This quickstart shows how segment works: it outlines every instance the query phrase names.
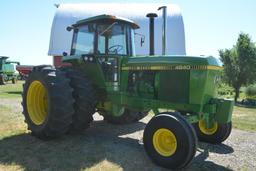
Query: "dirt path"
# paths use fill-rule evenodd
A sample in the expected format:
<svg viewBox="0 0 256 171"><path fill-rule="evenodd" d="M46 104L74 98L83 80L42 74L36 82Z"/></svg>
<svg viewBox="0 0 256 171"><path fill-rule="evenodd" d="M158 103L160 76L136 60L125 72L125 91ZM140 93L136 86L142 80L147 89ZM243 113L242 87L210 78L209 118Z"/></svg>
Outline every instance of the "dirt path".
<svg viewBox="0 0 256 171"><path fill-rule="evenodd" d="M0 105L4 106L12 110L12 112L17 113L21 112L22 110L21 102L21 98L8 98L6 99L0 99Z"/></svg>
<svg viewBox="0 0 256 171"><path fill-rule="evenodd" d="M80 170L86 168L97 170L165 170L155 165L150 161L145 152L143 146L142 141L143 130L150 118L149 116L134 124L117 126L109 124L103 121L101 116L94 114L95 120L90 128L82 134L76 135L69 135L57 140L44 142L33 137L26 133L16 135L0 140L0 163L7 165L15 163L26 170ZM256 170L256 132L249 132L233 129L231 135L227 141L220 145L212 145L204 143L199 143L197 153L192 163L186 170ZM21 113L20 99L1 99L0 104L8 107L16 114Z"/></svg>

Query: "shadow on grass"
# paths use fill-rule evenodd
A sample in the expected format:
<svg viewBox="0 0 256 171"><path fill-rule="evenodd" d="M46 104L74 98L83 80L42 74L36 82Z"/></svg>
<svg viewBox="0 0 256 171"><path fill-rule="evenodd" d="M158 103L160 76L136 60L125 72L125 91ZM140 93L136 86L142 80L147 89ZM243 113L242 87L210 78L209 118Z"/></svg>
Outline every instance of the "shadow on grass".
<svg viewBox="0 0 256 171"><path fill-rule="evenodd" d="M22 94L22 91L10 91L6 92L7 94L20 95Z"/></svg>
<svg viewBox="0 0 256 171"><path fill-rule="evenodd" d="M0 163L6 165L11 165L14 163L22 166L27 170L79 170L96 166L103 161L107 161L126 170L165 170L157 166L152 163L147 156L141 143L139 143L138 135L134 136L128 135L134 132L143 130L145 126L145 123L141 122L123 126L111 125L103 121L95 121L90 129L86 130L83 134L77 135L68 135L56 140L48 141L42 141L27 134L22 134L6 138L0 140ZM209 155L209 151L213 151L221 154L221 150L214 151L210 145L199 145L202 150L200 154L195 157L191 165L186 170L229 170L210 161L205 161ZM231 152L231 147L224 147L228 151L224 154ZM140 138L142 138L142 132L139 132Z"/></svg>

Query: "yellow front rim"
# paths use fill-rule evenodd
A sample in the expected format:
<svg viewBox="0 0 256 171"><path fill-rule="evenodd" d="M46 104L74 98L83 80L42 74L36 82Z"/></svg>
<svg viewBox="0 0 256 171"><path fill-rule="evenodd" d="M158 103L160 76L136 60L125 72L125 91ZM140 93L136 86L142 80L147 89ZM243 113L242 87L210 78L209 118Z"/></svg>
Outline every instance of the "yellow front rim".
<svg viewBox="0 0 256 171"><path fill-rule="evenodd" d="M33 123L37 125L41 125L45 120L48 112L48 101L47 92L44 86L41 82L37 81L33 81L30 85L27 94L27 100L26 98L27 106L27 110L30 118Z"/></svg>
<svg viewBox="0 0 256 171"><path fill-rule="evenodd" d="M206 123L204 119L203 119L201 120L200 120L198 124L199 124L199 128L201 132L207 135L211 135L215 133L217 131L218 127L217 121L216 123L215 121L212 128L206 128Z"/></svg>
<svg viewBox="0 0 256 171"><path fill-rule="evenodd" d="M169 130L164 128L161 128L156 131L153 136L153 145L156 151L161 155L167 157L172 156L175 152L177 148L177 141L175 136L172 131Z"/></svg>

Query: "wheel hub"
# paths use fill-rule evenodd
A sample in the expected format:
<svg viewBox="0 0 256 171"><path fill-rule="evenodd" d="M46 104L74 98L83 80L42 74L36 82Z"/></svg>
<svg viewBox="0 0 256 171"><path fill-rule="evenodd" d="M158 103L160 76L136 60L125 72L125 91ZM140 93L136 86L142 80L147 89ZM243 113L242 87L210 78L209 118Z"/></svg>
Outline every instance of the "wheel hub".
<svg viewBox="0 0 256 171"><path fill-rule="evenodd" d="M27 107L29 116L32 122L36 125L41 125L45 120L47 116L48 106L48 98L46 89L42 83L38 81L33 81L30 85L28 90L27 97Z"/></svg>
<svg viewBox="0 0 256 171"><path fill-rule="evenodd" d="M169 130L164 128L161 128L156 131L153 136L153 145L156 151L161 155L167 157L172 156L175 152L177 148L177 141L175 136L172 131Z"/></svg>
<svg viewBox="0 0 256 171"><path fill-rule="evenodd" d="M201 120L200 120L198 124L199 124L199 127L200 131L207 135L211 135L215 133L217 131L218 127L217 121L216 123L215 121L212 128L206 128L206 124L204 119L203 119Z"/></svg>

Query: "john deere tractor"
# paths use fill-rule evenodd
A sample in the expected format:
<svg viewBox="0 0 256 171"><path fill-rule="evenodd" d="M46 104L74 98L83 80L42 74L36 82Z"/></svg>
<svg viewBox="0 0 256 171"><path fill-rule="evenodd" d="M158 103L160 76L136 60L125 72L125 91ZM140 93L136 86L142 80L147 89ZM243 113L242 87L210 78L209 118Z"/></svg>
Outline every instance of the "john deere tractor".
<svg viewBox="0 0 256 171"><path fill-rule="evenodd" d="M14 84L17 82L17 78L19 74L18 73L16 70L15 66L20 64L18 63L20 62L8 61L6 60L10 57L0 56L0 85L4 85L6 82L11 81L12 81L13 85Z"/></svg>
<svg viewBox="0 0 256 171"><path fill-rule="evenodd" d="M73 39L70 56L64 53L63 61L68 67L55 68L51 66L39 66L34 68L24 84L23 99L23 111L28 128L34 136L43 139L56 138L68 132L80 132L86 129L93 120L92 115L97 111L106 121L116 124L122 124L135 122L146 116L151 110L155 115L145 127L143 140L145 149L150 158L157 164L163 167L176 169L185 167L190 163L196 153L197 140L217 144L227 139L231 131L231 117L233 105L233 100L216 99L216 85L218 84L221 67L214 57L205 57L153 55L153 48L149 56L136 56L134 46L134 32L139 26L131 20L111 15L101 15L82 20L66 29L73 32Z"/></svg>

